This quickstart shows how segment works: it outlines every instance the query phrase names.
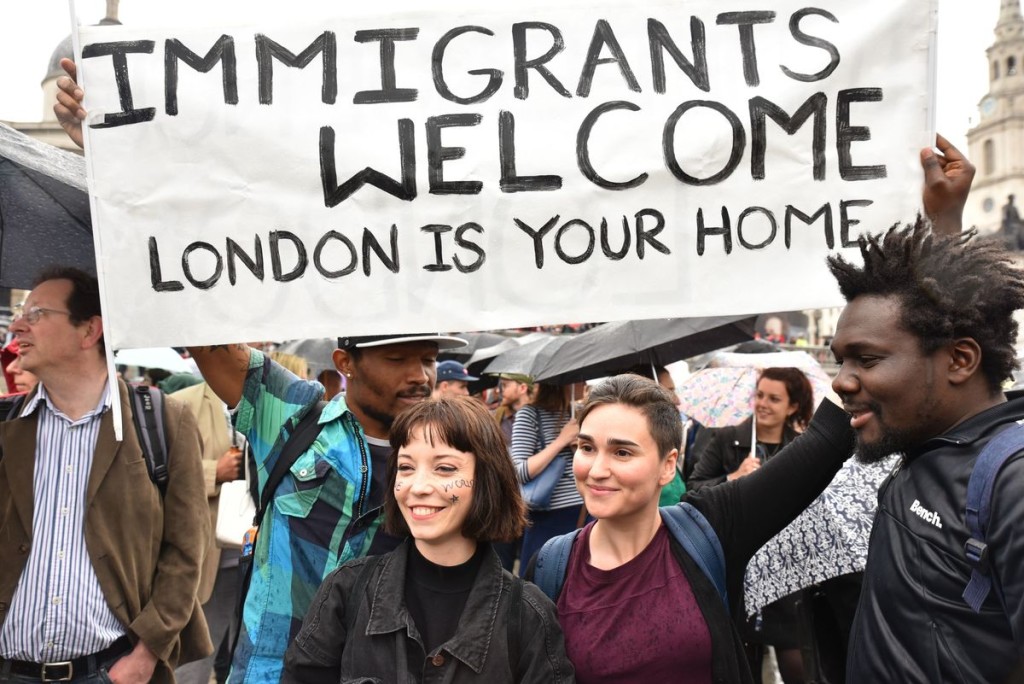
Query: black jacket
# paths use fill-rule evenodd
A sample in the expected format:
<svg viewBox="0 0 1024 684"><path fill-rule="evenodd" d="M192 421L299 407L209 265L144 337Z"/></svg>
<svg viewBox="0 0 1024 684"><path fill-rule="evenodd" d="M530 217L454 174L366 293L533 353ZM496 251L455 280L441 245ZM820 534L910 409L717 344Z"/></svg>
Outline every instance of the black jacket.
<svg viewBox="0 0 1024 684"><path fill-rule="evenodd" d="M698 436L698 440L694 446L694 467L687 484L688 490L698 490L704 487L719 484L727 480L727 475L735 471L752 451L751 441L753 416L736 425L719 428L705 428ZM787 424L783 430L781 446L787 445L798 435Z"/></svg>
<svg viewBox="0 0 1024 684"><path fill-rule="evenodd" d="M563 637L554 606L532 583L523 586L518 647L520 656L513 675L508 654L508 604L512 576L502 568L495 552L489 549L468 598L455 636L431 653L424 653L420 637L405 605L404 591L410 540L384 556L357 559L344 564L323 582L304 620L302 628L286 652L283 682L338 684L372 683L403 684L414 682L479 683L519 682L541 684L574 682L574 670L565 653ZM356 597L354 634L346 635L346 613L359 572L365 563L378 563L362 596Z"/></svg>
<svg viewBox="0 0 1024 684"><path fill-rule="evenodd" d="M906 454L905 462L880 486L878 510L872 534L860 602L851 638L847 681L853 684L873 684L877 682L938 683L1000 683L1008 681L1011 670L1024 659L1024 451L1011 458L996 479L986 540L1009 609L1005 612L993 590L977 615L961 597L971 574L963 549L969 534L964 520L967 483L980 451L1001 428L1024 417L1024 396L1014 394L1011 400L978 414Z"/></svg>

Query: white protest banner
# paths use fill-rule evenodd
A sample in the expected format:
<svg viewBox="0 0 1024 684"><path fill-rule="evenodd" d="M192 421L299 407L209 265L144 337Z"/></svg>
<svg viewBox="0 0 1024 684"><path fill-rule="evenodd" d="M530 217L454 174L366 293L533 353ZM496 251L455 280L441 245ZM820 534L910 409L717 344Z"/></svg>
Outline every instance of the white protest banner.
<svg viewBox="0 0 1024 684"><path fill-rule="evenodd" d="M472 330L579 321L728 314L834 305L841 302L823 262L830 250L851 250L858 233L913 219L920 205L919 149L930 142L935 0L794 1L704 0L673 2L455 4L450 0L425 9L396 9L384 1L356 11L336 5L322 17L299 11L300 21L207 28L81 27L78 64L87 96L87 149L110 343L116 348L430 330Z"/></svg>

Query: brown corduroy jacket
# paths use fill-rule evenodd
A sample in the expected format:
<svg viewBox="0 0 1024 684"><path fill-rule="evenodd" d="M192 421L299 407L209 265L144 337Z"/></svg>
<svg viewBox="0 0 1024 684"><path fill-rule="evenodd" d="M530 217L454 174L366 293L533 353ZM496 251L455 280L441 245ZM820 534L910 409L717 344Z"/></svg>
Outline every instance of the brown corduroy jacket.
<svg viewBox="0 0 1024 684"><path fill-rule="evenodd" d="M212 654L212 646L196 592L210 532L206 493L200 456L200 443L194 417L179 401L166 400L169 481L163 496L150 478L131 417L127 386L118 380L125 440L115 441L112 410L103 415L87 487L85 526L86 546L102 591L115 616L124 624L132 641L142 640L159 660L152 682L174 682L173 667ZM0 423L0 560L0 626L4 622L31 548L34 499L33 481L38 410L31 415Z"/></svg>

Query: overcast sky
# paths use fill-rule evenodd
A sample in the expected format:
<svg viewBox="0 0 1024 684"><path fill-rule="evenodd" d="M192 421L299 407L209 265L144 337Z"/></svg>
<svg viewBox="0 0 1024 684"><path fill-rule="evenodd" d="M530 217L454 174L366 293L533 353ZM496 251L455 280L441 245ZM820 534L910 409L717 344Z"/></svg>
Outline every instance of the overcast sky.
<svg viewBox="0 0 1024 684"><path fill-rule="evenodd" d="M987 90L987 69L984 51L994 40L993 30L998 16L999 0L939 0L940 13L937 108L937 126L953 143L966 149L965 133L977 116L977 103ZM0 11L0 121L39 121L44 107L40 86L52 50L70 31L68 0L5 0ZM212 24L220 22L238 23L238 17L250 13L254 5L265 4L266 0L177 0L171 2L157 2L153 0L121 0L120 17L123 23L137 25L147 24L176 25L193 22ZM95 23L105 14L104 0L79 0L77 6L82 23ZM273 4L298 16L305 5L325 4L316 0L291 0L285 3L278 1Z"/></svg>

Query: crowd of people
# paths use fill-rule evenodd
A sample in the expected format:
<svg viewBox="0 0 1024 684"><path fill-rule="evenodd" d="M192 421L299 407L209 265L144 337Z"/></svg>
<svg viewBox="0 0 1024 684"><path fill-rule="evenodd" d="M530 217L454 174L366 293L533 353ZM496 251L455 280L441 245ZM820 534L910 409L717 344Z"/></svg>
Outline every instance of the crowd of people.
<svg viewBox="0 0 1024 684"><path fill-rule="evenodd" d="M847 302L831 346L840 368L832 386L842 405L826 400L813 412L806 378L794 369L766 369L759 378L750 421L685 438L676 395L654 379L624 372L592 387L535 385L528 376L502 376L500 409L493 413L469 394L466 368L436 358L464 341L449 334L340 336L332 360L345 389L326 401L324 386L243 343L190 348L204 381L168 396L108 378L97 280L73 268L42 272L10 327L17 343L4 370L33 377L0 426L0 682L160 682L217 680L235 682L759 682L758 645L774 644L786 683L806 680L791 597L767 606L753 625L743 609L743 574L750 557L816 499L851 455L867 463L899 453L899 464L883 484L844 666L844 682L1024 682L1024 499L1017 490L1024 474L1023 398L1001 390L1015 365L1016 310L1024 307L1024 275L1000 245L960 231L960 215L974 174L970 163L940 137L938 150L923 150L925 219L859 238L862 265L834 255L827 262ZM215 544L217 501L224 484L247 476L258 523L232 548ZM69 134L80 143L83 94L67 61L56 111ZM112 402L121 403L123 442L114 440ZM679 460L696 461L684 487Z"/></svg>

